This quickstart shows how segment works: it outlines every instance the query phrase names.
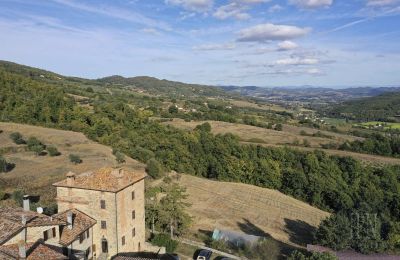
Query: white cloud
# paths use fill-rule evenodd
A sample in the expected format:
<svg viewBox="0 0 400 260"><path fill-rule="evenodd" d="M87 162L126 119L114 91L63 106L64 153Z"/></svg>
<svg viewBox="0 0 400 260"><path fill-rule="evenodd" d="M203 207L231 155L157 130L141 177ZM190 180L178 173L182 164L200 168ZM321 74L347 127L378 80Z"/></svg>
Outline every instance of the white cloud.
<svg viewBox="0 0 400 260"><path fill-rule="evenodd" d="M367 2L367 6L379 7L393 5L400 3L400 1L398 0L368 0Z"/></svg>
<svg viewBox="0 0 400 260"><path fill-rule="evenodd" d="M287 40L296 38L304 36L312 30L309 28L302 28L294 26L286 25L277 25L269 23L265 24L261 24L241 30L239 33L238 41L247 42L263 42L274 41Z"/></svg>
<svg viewBox="0 0 400 260"><path fill-rule="evenodd" d="M187 10L191 11L200 12L204 12L209 10L213 5L213 0L165 0L166 5L167 4L170 4L180 6Z"/></svg>
<svg viewBox="0 0 400 260"><path fill-rule="evenodd" d="M231 3L226 5L221 6L215 11L213 15L215 18L223 20L232 17L239 20L244 20L250 18L249 14L245 12L248 8L246 6L233 2Z"/></svg>
<svg viewBox="0 0 400 260"><path fill-rule="evenodd" d="M277 4L274 5L270 7L269 6L268 12L271 13L277 12L282 10L284 9L281 5Z"/></svg>
<svg viewBox="0 0 400 260"><path fill-rule="evenodd" d="M233 43L228 43L226 44L207 44L193 47L193 50L200 51L206 51L223 50L232 50L236 48L236 45Z"/></svg>
<svg viewBox="0 0 400 260"><path fill-rule="evenodd" d="M153 28L144 28L140 31L144 33L156 35L160 35L160 32Z"/></svg>
<svg viewBox="0 0 400 260"><path fill-rule="evenodd" d="M275 60L275 65L295 65L293 66L302 65L314 65L319 63L319 60L314 58L288 58L284 59L280 59L276 61Z"/></svg>
<svg viewBox="0 0 400 260"><path fill-rule="evenodd" d="M320 69L316 68L311 68L305 71L307 74L308 74L316 76L322 75L324 74Z"/></svg>
<svg viewBox="0 0 400 260"><path fill-rule="evenodd" d="M301 8L311 9L324 7L328 7L333 4L333 0L289 0L289 3L293 5L295 5Z"/></svg>
<svg viewBox="0 0 400 260"><path fill-rule="evenodd" d="M276 50L281 51L285 51L292 50L298 48L298 44L294 43L296 42L288 41L283 41L278 44L278 49Z"/></svg>

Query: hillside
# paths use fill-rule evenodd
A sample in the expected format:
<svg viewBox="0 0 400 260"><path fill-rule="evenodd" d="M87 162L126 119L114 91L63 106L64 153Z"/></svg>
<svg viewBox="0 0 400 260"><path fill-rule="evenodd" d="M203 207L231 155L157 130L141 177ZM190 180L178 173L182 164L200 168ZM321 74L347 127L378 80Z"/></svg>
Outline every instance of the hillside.
<svg viewBox="0 0 400 260"><path fill-rule="evenodd" d="M224 91L216 87L200 85L196 84L188 84L180 82L165 80L166 79L161 80L153 77L142 76L126 78L121 76L116 75L112 76L103 78L97 80L97 82L104 83L108 85L118 85L139 90L153 95L166 95L172 97L178 97L204 96L208 97L210 96L217 97L219 96L224 97L233 96L228 94Z"/></svg>
<svg viewBox="0 0 400 260"><path fill-rule="evenodd" d="M194 218L194 223L191 229L193 233L202 233L212 232L215 228L222 229L233 230L253 235L271 237L289 246L305 246L305 243L312 241L312 233L322 220L330 215L328 213L313 207L305 203L283 194L275 190L267 189L245 184L213 181L188 175L180 175L178 182L182 186L187 188L188 198L187 200L191 205L189 212Z"/></svg>
<svg viewBox="0 0 400 260"><path fill-rule="evenodd" d="M116 166L117 164L115 157L112 153L112 149L108 147L89 140L81 133L53 129L20 124L8 123L0 122L0 128L3 132L0 135L0 150L5 152L4 157L10 162L14 163L15 167L12 171L5 173L0 173L0 186L2 191L10 193L16 189L22 189L27 193L33 195L40 195L42 203L46 204L54 201L55 191L51 184L64 178L66 173L70 171L78 173L99 168L105 166ZM19 132L26 138L33 136L37 138L47 145L54 145L61 152L60 156L53 157L47 156L36 156L33 152L25 151L24 145L17 145L13 143L9 136L11 132ZM144 165L126 156L126 163L122 164L127 168L132 169L143 169ZM70 162L68 157L71 153L79 155L82 160L81 164L74 164ZM9 204L12 201L4 201Z"/></svg>
<svg viewBox="0 0 400 260"><path fill-rule="evenodd" d="M337 117L353 119L359 121L378 121L399 120L399 117L396 118L396 116L400 116L400 93L396 92L391 93L385 93L376 97L372 97L350 101L345 102L341 104L334 106L326 111L327 115L334 117Z"/></svg>

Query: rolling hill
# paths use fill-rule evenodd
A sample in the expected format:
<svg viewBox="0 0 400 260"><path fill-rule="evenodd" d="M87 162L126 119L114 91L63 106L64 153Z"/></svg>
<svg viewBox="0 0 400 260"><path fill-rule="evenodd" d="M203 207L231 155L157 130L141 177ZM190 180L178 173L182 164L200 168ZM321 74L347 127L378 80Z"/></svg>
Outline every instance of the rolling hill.
<svg viewBox="0 0 400 260"><path fill-rule="evenodd" d="M400 116L400 93L396 92L389 92L391 93L386 93L373 97L366 98L350 101L345 102L341 104L334 106L326 111L328 115L334 117L342 117L352 119L359 121L387 121L400 120L400 118L395 116Z"/></svg>

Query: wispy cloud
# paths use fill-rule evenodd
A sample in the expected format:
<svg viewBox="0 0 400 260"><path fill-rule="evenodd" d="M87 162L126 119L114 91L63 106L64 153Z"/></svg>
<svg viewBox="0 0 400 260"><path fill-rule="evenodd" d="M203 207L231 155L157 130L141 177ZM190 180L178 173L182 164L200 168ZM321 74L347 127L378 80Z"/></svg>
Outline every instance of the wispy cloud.
<svg viewBox="0 0 400 260"><path fill-rule="evenodd" d="M72 8L83 11L97 14L130 22L142 25L149 27L152 27L167 31L171 31L171 27L167 23L153 19L134 11L130 10L122 9L111 6L99 5L100 4L95 5L91 5L85 4L71 0L50 0L59 4Z"/></svg>

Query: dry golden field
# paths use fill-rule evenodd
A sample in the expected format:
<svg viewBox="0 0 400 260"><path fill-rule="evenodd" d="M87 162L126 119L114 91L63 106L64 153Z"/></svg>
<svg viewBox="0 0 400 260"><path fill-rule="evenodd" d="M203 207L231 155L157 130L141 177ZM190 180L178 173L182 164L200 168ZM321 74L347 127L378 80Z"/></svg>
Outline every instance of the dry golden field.
<svg viewBox="0 0 400 260"><path fill-rule="evenodd" d="M309 134L315 133L319 130L303 127L299 127L291 125L283 125L283 131L279 131L241 124L236 124L217 121L208 121L211 125L213 133L218 134L232 133L238 136L243 144L251 144L276 147L286 146L305 151L312 151L317 148L321 148L321 144L325 144L331 142L340 144L347 140L349 141L362 140L362 138L325 131L320 131L324 134L331 136L330 138L303 136L299 133L303 130ZM357 153L347 151L328 149L323 149L323 151L330 155L349 156L368 163L381 164L400 164L400 159L396 158ZM164 124L169 124L182 129L188 130L192 130L198 125L203 123L206 121L196 121L186 122L181 119L175 119L172 121L164 122ZM308 140L310 147L294 146L293 143L296 139L301 144L304 139Z"/></svg>
<svg viewBox="0 0 400 260"><path fill-rule="evenodd" d="M218 121L208 121L211 125L213 133L218 134L232 133L238 136L243 141L248 141L252 139L257 139L261 140L265 143L278 145L293 144L296 140L301 143L306 138L310 143L311 147L320 148L322 144L326 144L331 142L338 143L342 143L347 140L352 141L358 139L362 139L352 136L334 133L325 131L320 132L326 135L331 136L331 138L316 137L308 136L302 136L299 132L304 131L310 135L318 132L318 130L304 127L299 127L291 125L283 125L283 131L277 131L270 129L235 123L230 123ZM163 124L169 124L179 128L190 130L194 129L198 125L203 123L206 121L196 121L186 122L181 119L173 119L175 120L166 122Z"/></svg>
<svg viewBox="0 0 400 260"><path fill-rule="evenodd" d="M270 236L276 240L291 246L303 246L312 239L312 230L318 226L322 219L326 218L330 214L305 203L283 194L275 190L267 189L245 184L214 181L187 175L180 175L178 183L182 186L186 187L188 196L187 200L191 205L189 212L193 217L192 233L197 234L202 232L207 233L212 232L215 228L233 230L249 234L264 236Z"/></svg>
<svg viewBox="0 0 400 260"><path fill-rule="evenodd" d="M12 123L0 123L0 130L4 130L0 135L0 149L11 147L15 150L7 152L4 156L9 162L15 163L16 167L12 171L5 173L0 173L0 188L7 192L12 192L15 188L23 189L27 192L33 195L42 195L41 201L51 201L55 196L55 190L51 184L64 178L65 174L69 171L78 173L99 168L106 166L117 166L117 162L112 154L112 149L89 140L81 133L53 129ZM44 156L36 156L33 152L25 151L24 145L15 145L9 137L11 132L20 132L27 140L30 136L34 136L47 145L55 145L62 155L56 157ZM144 165L126 156L126 162L122 166L132 170L142 168ZM79 155L83 162L76 165L70 162L68 157L71 153Z"/></svg>

